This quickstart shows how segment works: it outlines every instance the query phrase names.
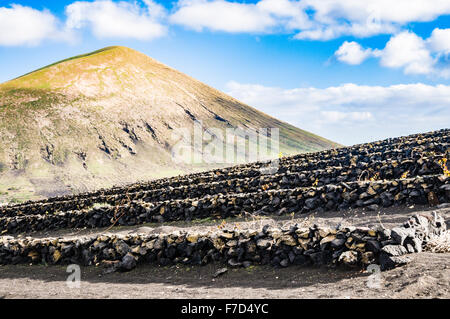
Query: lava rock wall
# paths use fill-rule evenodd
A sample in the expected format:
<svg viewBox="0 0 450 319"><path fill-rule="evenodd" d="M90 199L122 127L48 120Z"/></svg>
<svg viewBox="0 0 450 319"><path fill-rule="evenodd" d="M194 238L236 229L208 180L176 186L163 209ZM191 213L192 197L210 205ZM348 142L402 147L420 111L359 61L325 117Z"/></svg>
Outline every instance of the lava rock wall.
<svg viewBox="0 0 450 319"><path fill-rule="evenodd" d="M389 207L394 205L415 204L428 204L432 198L439 202L450 202L450 178L440 174L440 176L425 176L397 181L362 182L344 183L319 187L302 188L271 190L263 192L207 196L197 199L171 200L159 202L145 202L145 200L135 200L120 206L108 206L95 208L43 214L22 214L11 217L0 217L0 227L4 234L27 233L44 230L51 230L67 228L94 228L114 226L130 226L153 222L188 221L207 218L222 219L233 217L241 217L247 214L258 215L283 215L291 213L306 213L312 211L344 210L350 208L360 208L365 207L371 210L377 210L381 207Z"/></svg>
<svg viewBox="0 0 450 319"><path fill-rule="evenodd" d="M264 175L261 169L267 166L267 162L260 162L188 175L162 179L145 183L140 183L122 187L114 187L110 189L103 189L95 192L66 196L4 207L0 207L0 215L11 216L22 213L29 214L33 212L40 213L81 209L91 206L95 203L107 202L114 205L122 204L129 197L139 197L144 193L148 194L148 200L159 201L169 199L177 199L190 198L216 193L254 191L258 184L266 189L307 187L317 184L318 186L334 183L376 179L397 179L405 175L409 177L437 174L442 171L437 163L441 158L448 156L447 152L450 139L450 129L386 140L367 144L315 153L302 154L292 157L279 159L279 169L275 175ZM188 187L192 192L177 193L175 197L171 195L173 188L183 189ZM162 190L166 197L162 198Z"/></svg>
<svg viewBox="0 0 450 319"><path fill-rule="evenodd" d="M380 228L376 229L349 227L332 228L313 226L309 228L300 228L293 226L289 229L271 228L265 225L262 230L228 231L214 231L206 233L184 232L176 232L166 235L103 235L92 238L82 238L66 240L53 238L41 239L17 239L7 236L0 237L0 264L63 264L98 265L103 264L111 270L130 271L139 264L148 263L163 265L181 264L192 265L204 265L211 262L221 262L233 267L247 267L253 264L268 264L278 267L286 267L290 265L344 265L352 267L366 267L371 264L380 264L382 271L406 264L410 261L407 254L421 252L423 247L429 240L441 235L446 231L446 225L442 217L436 214L429 215L414 215L399 227L391 229Z"/></svg>

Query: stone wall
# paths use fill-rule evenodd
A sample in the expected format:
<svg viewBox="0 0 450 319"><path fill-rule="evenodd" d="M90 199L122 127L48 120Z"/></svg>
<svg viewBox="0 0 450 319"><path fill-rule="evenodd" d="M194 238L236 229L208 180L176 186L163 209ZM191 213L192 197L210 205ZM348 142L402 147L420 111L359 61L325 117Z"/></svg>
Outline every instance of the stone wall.
<svg viewBox="0 0 450 319"><path fill-rule="evenodd" d="M144 198L137 199L120 206L108 206L48 214L34 214L0 218L0 227L4 234L15 234L19 233L68 228L91 228L124 225L129 226L153 222L163 222L209 218L222 219L250 214L263 215L282 215L292 213L306 213L312 211L341 210L352 208L366 207L372 210L377 210L381 207L389 207L394 205L439 203L450 202L450 179L443 175L438 176L432 175L394 181L356 182L305 188L282 189L248 193L217 194L196 199L170 200L158 202L145 202Z"/></svg>
<svg viewBox="0 0 450 319"><path fill-rule="evenodd" d="M348 167L358 170L377 169L373 166L366 167L369 164L374 165L381 161L392 161L401 162L409 160L417 161L424 156L443 156L447 150L450 140L449 129L439 131L386 140L367 144L315 153L302 154L292 157L280 159L280 174L297 172L302 173L306 171L336 167ZM253 163L184 176L162 179L145 183L140 183L123 187L115 187L105 190L101 190L94 192L48 199L36 202L28 202L23 204L0 208L0 214L8 212L15 212L26 210L31 206L60 203L61 209L75 209L74 207L63 208L72 202L100 197L104 195L114 195L128 193L133 193L169 187L191 186L197 184L205 184L213 182L227 181L233 179L260 177L261 173L260 169L268 164L263 162Z"/></svg>
<svg viewBox="0 0 450 319"><path fill-rule="evenodd" d="M438 161L444 157L442 154L433 156L402 159L400 156L396 161L377 160L370 158L368 162L360 161L346 166L341 163L337 166L315 169L320 163L308 163L309 170L296 171L296 167L290 167L289 172L266 175L257 175L253 177L249 177L244 173L222 178L218 177L212 181L195 180L185 186L178 183L164 187L160 185L155 189L148 190L142 189L138 191L124 191L118 194L108 194L111 192L97 193L92 193L88 196L82 196L60 201L36 202L25 205L0 208L0 215L7 216L15 216L19 214L42 214L46 212L50 213L58 211L78 210L90 207L96 203L107 203L111 205L119 205L131 200L158 201L192 198L197 198L207 195L234 193L253 193L261 190L280 189L288 189L301 187L318 186L369 179L386 180L400 179L404 176L411 177L443 173ZM382 156L388 157L389 153Z"/></svg>
<svg viewBox="0 0 450 319"><path fill-rule="evenodd" d="M25 238L19 239L7 236L0 237L0 264L17 264L21 263L46 264L64 264L97 265L101 263L108 267L110 271L119 270L125 271L130 270L143 263L156 263L162 265L180 264L203 265L212 262L221 262L233 267L247 267L253 264L270 264L276 267L286 267L290 265L344 265L354 267L365 267L370 264L379 264L383 270L409 263L408 253L421 252L424 245L430 240L446 232L446 225L442 217L434 213L429 215L414 215L402 225L393 229L342 227L336 229L314 226L307 228L299 228L295 225L289 229L271 228L267 225L261 230L229 231L215 231L206 233L176 232L166 235L104 235L93 238L63 239L50 238L42 239Z"/></svg>

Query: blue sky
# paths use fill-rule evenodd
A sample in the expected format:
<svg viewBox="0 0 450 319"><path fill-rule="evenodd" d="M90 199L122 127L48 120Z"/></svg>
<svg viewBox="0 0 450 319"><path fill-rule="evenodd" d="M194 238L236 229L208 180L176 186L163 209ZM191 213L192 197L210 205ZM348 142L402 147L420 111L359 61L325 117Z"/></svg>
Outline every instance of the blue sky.
<svg viewBox="0 0 450 319"><path fill-rule="evenodd" d="M360 143L383 138L449 127L450 120L450 0L397 0L394 5L388 0L265 0L243 1L207 0L151 1L18 1L0 0L0 50L0 83L59 60L112 45L124 45L135 49L233 96L263 111L297 126L344 144Z"/></svg>

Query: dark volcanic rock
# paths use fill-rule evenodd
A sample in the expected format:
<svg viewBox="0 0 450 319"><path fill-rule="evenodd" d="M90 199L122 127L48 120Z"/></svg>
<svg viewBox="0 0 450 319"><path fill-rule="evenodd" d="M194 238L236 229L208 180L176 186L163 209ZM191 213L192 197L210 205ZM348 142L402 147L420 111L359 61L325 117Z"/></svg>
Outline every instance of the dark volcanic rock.
<svg viewBox="0 0 450 319"><path fill-rule="evenodd" d="M341 238L337 238L331 241L331 247L335 249L337 249L341 247L345 244L346 240L347 239Z"/></svg>
<svg viewBox="0 0 450 319"><path fill-rule="evenodd" d="M137 265L136 260L134 256L130 254L128 254L124 256L120 264L120 269L123 271L129 271L133 270L136 266Z"/></svg>
<svg viewBox="0 0 450 319"><path fill-rule="evenodd" d="M379 259L380 265L382 270L388 270L401 266L408 264L411 260L409 257L405 256L397 257L399 256L391 256L383 252L380 255Z"/></svg>
<svg viewBox="0 0 450 319"><path fill-rule="evenodd" d="M380 247L380 243L378 241L374 240L369 240L366 245L366 250L374 253L378 253L379 252L381 248Z"/></svg>

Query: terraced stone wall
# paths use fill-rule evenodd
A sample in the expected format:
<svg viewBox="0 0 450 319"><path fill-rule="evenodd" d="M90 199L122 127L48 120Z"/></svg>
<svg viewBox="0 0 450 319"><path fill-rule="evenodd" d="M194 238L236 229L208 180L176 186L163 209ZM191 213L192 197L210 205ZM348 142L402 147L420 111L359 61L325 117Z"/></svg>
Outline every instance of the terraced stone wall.
<svg viewBox="0 0 450 319"><path fill-rule="evenodd" d="M163 265L177 264L202 265L212 262L225 263L232 267L249 266L253 264L270 264L277 267L286 267L290 265L345 265L355 267L366 267L371 264L379 264L383 270L409 263L408 253L422 252L422 247L430 240L446 232L446 225L442 217L436 214L430 215L415 215L408 219L402 226L391 229L378 229L342 227L336 229L313 226L309 228L299 228L295 225L289 229L272 228L265 226L262 230L230 231L221 231L202 233L175 232L168 235L104 235L93 238L82 238L66 240L53 238L39 239L18 239L7 236L0 237L0 264L10 264L29 263L97 265L104 264L112 271L119 270L125 271L133 269L139 264L152 263Z"/></svg>
<svg viewBox="0 0 450 319"><path fill-rule="evenodd" d="M114 225L125 225L130 226L152 222L189 221L194 219L211 218L222 219L250 214L263 215L280 215L292 213L306 213L312 211L340 210L345 209L366 207L372 210L377 210L381 207L389 207L394 205L417 204L433 204L450 202L450 178L443 175L437 176L433 175L395 181L360 182L344 183L318 187L271 190L263 192L207 196L197 199L171 200L160 202L151 202L147 203L143 200L134 200L122 206L109 206L94 208L87 210L78 210L48 214L38 214L33 213L0 218L0 227L4 234L15 234L19 233L67 228L87 228L108 227Z"/></svg>
<svg viewBox="0 0 450 319"><path fill-rule="evenodd" d="M347 167L352 168L354 173L358 174L371 169L376 172L380 169L373 166L373 162L388 161L401 162L411 160L416 162L423 157L444 156L450 143L449 129L423 134L417 134L405 137L390 139L367 144L315 153L303 154L292 157L281 159L279 174L296 172L300 173L333 167ZM129 193L131 194L143 191L155 190L159 188L189 186L214 182L227 181L231 179L253 178L261 176L261 168L268 164L263 162L242 165L200 173L157 180L145 183L140 183L123 187L114 187L110 189L75 195L52 198L36 202L29 202L0 208L0 214L10 211L26 210L28 206L60 203L59 209L76 209L72 206L68 208L69 202L78 202L82 199L86 200L103 196ZM421 169L416 166L410 169L413 177ZM424 172L418 175L432 174ZM389 176L380 176L380 178L389 178ZM399 174L404 174L404 170Z"/></svg>
<svg viewBox="0 0 450 319"><path fill-rule="evenodd" d="M295 188L354 182L363 179L389 180L400 179L404 177L411 177L442 174L442 170L437 161L445 156L443 155L412 159L405 159L401 161L374 161L369 163L363 162L348 167L338 166L333 166L323 169L277 174L252 177L242 175L232 179L178 186L174 185L150 190L142 190L135 192L125 192L113 195L103 194L92 194L87 197L81 196L77 198L66 200L30 203L25 205L0 208L0 215L8 216L51 213L59 211L79 210L90 207L97 203L107 203L111 205L120 205L133 200L142 200L148 202L157 202L190 198L199 198L206 195L237 193L252 193L265 190L291 189Z"/></svg>

